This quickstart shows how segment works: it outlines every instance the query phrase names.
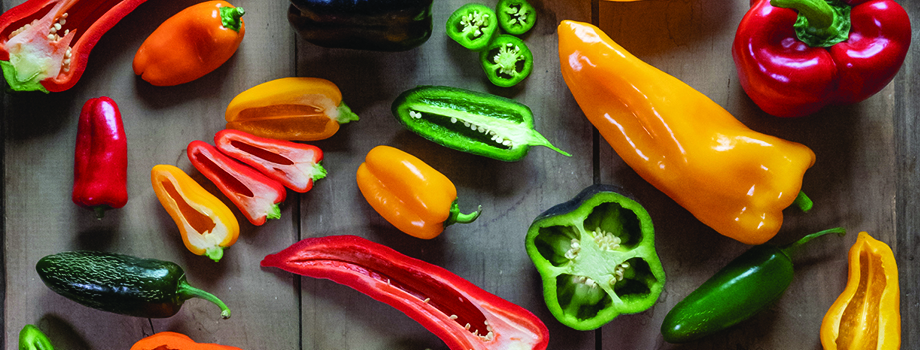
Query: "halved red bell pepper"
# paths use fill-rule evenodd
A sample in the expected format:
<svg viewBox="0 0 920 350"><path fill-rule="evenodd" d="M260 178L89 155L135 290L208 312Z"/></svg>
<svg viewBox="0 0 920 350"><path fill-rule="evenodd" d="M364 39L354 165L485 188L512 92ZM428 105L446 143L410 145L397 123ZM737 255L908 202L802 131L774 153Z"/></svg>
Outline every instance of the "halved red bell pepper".
<svg viewBox="0 0 920 350"><path fill-rule="evenodd" d="M242 131L231 129L225 129L216 134L214 140L216 146L221 152L249 165L294 191L304 193L312 189L314 182L325 177L327 173L326 169L322 167L323 153L317 146L256 136Z"/></svg>
<svg viewBox="0 0 920 350"><path fill-rule="evenodd" d="M741 21L734 40L732 51L741 86L754 102L767 113L781 117L798 117L814 113L826 105L856 103L876 94L892 80L902 65L909 47L911 38L910 20L905 10L893 0L752 0L752 8Z"/></svg>
<svg viewBox="0 0 920 350"><path fill-rule="evenodd" d="M93 209L97 219L102 219L105 210L124 207L128 199L127 186L127 143L121 115L117 105L111 98L104 96L88 100L84 105L79 118L75 150L74 175L72 198L74 203L83 207Z"/></svg>
<svg viewBox="0 0 920 350"><path fill-rule="evenodd" d="M243 164L238 162L218 151L215 147L197 139L189 144L187 150L188 157L194 167L217 186L219 190L233 202L253 225L263 225L267 219L275 219L280 218L280 212L279 203L283 202L286 196L286 190L282 184Z"/></svg>
<svg viewBox="0 0 920 350"><path fill-rule="evenodd" d="M440 338L452 350L477 350L546 349L549 335L547 327L531 312L484 290L443 268L402 254L388 247L357 236L329 236L303 239L278 253L266 256L260 264L264 267L275 267L304 276L327 279L350 287L400 310Z"/></svg>
<svg viewBox="0 0 920 350"><path fill-rule="evenodd" d="M56 92L66 90L76 84L85 69L90 52L102 36L125 16L146 0L31 0L12 8L0 15L0 66L10 89L18 91L31 91Z"/></svg>

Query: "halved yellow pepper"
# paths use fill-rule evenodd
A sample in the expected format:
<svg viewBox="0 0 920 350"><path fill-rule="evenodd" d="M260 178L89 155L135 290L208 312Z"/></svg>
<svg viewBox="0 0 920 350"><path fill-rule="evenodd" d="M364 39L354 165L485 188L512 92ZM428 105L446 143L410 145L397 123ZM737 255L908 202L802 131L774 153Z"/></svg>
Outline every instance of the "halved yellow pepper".
<svg viewBox="0 0 920 350"><path fill-rule="evenodd" d="M896 261L890 246L873 238L866 232L861 232L849 252L848 281L844 290L832 305L824 318L821 326L820 337L824 350L876 350L899 349L901 341L900 312L900 293Z"/></svg>
<svg viewBox="0 0 920 350"><path fill-rule="evenodd" d="M719 233L747 244L762 244L776 235L782 223L782 210L799 198L804 172L813 165L816 156L807 146L753 131L745 126L723 108L701 93L674 77L642 61L627 51L596 27L586 23L563 21L558 29L560 58L562 75L575 99L589 120L623 160L644 179L666 194L704 223Z"/></svg>
<svg viewBox="0 0 920 350"><path fill-rule="evenodd" d="M335 84L325 79L304 77L289 77L269 81L255 86L241 93L231 100L225 114L226 128L244 131L258 136L276 139L304 141L322 140L330 137L339 130L339 125L359 119L342 100L341 92Z"/></svg>
<svg viewBox="0 0 920 350"><path fill-rule="evenodd" d="M236 242L239 234L239 224L232 211L221 201L215 196L206 190L183 171L175 166L161 164L153 167L151 171L151 180L154 191L160 202L178 226L184 243L187 249L197 255L205 255L218 262L223 255L223 249L232 245Z"/></svg>

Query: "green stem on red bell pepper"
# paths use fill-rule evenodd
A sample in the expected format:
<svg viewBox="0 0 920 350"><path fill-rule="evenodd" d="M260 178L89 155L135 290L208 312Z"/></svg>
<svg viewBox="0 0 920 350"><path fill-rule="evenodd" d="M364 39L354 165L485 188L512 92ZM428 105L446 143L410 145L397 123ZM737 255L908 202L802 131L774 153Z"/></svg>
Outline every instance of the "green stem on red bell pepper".
<svg viewBox="0 0 920 350"><path fill-rule="evenodd" d="M505 161L517 161L526 155L530 146L538 145L547 147L567 156L571 155L553 146L544 136L534 130L533 114L529 107L514 100L491 94L444 86L419 86L402 93L392 104L392 112L397 119L410 130L427 139L446 147L465 152Z"/></svg>
<svg viewBox="0 0 920 350"><path fill-rule="evenodd" d="M851 6L842 3L838 0L770 0L770 4L775 7L794 9L799 12L794 28L799 39L812 47L829 47L848 39L851 25L850 18Z"/></svg>
<svg viewBox="0 0 920 350"><path fill-rule="evenodd" d="M19 332L18 350L54 350L49 339L47 337L40 329L33 325L28 324Z"/></svg>
<svg viewBox="0 0 920 350"><path fill-rule="evenodd" d="M464 47L471 50L478 51L484 50L494 38L498 31L498 17L492 9L484 5L476 3L469 3L459 8L451 14L446 23L446 32L449 37Z"/></svg>
<svg viewBox="0 0 920 350"><path fill-rule="evenodd" d="M533 56L530 50L522 40L512 35L502 34L497 37L489 44L487 48L480 53L480 60L482 68L490 81L495 85L501 87L510 87L517 84L529 76L533 68Z"/></svg>
<svg viewBox="0 0 920 350"><path fill-rule="evenodd" d="M496 7L496 12L498 16L500 27L507 33L515 35L521 35L527 32L535 25L536 19L536 12L533 6L525 0L500 0Z"/></svg>
<svg viewBox="0 0 920 350"><path fill-rule="evenodd" d="M615 186L596 184L585 189L571 200L553 207L538 216L528 230L525 242L526 250L542 279L545 302L550 311L561 323L578 330L591 330L602 326L621 314L637 313L648 309L655 303L664 287L665 275L654 246L654 229L650 216L642 206Z"/></svg>
<svg viewBox="0 0 920 350"><path fill-rule="evenodd" d="M829 233L845 234L844 228L833 228L808 235L791 244L781 247L766 245L755 246L736 258L677 304L666 316L661 327L661 331L665 341L672 343L682 343L696 340L723 330L747 319L764 310L780 298L791 283L794 273L791 255L804 244L813 239Z"/></svg>

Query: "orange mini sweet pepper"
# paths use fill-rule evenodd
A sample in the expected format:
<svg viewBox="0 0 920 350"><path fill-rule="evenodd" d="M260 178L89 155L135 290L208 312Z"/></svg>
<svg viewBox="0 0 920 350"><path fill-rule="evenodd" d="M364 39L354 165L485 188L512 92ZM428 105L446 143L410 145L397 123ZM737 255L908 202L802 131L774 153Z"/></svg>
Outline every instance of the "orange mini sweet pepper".
<svg viewBox="0 0 920 350"><path fill-rule="evenodd" d="M222 350L242 350L237 347L208 343L197 343L187 336L183 334L174 332L164 331L146 337L136 342L129 350Z"/></svg>
<svg viewBox="0 0 920 350"><path fill-rule="evenodd" d="M242 8L236 7L225 1L207 1L188 7L165 21L145 40L136 53L133 63L133 69L136 75L141 75L142 79L156 86L171 86L186 83L199 78L216 69L229 59L237 50L245 34L245 26L241 17L245 12Z"/></svg>
<svg viewBox="0 0 920 350"><path fill-rule="evenodd" d="M359 189L371 206L385 219L401 231L417 238L431 239L439 235L446 226L456 223L468 223L473 221L481 214L481 207L475 212L468 214L461 214L458 207L456 187L447 177L416 157L396 148L381 145L374 148L367 154L365 162L360 165L356 176Z"/></svg>
<svg viewBox="0 0 920 350"><path fill-rule="evenodd" d="M800 192L803 174L815 162L815 154L806 146L753 131L741 123L723 108L701 93L674 77L642 61L627 51L596 27L586 23L563 21L558 28L561 69L564 79L577 102L589 120L623 160L644 179L676 201L702 222L721 234L747 244L761 244L776 235L782 223L782 210L799 198L807 205L811 203Z"/></svg>
<svg viewBox="0 0 920 350"><path fill-rule="evenodd" d="M892 250L888 245L871 237L867 232L861 232L848 254L848 281L844 290L832 305L823 320L820 332L821 342L825 350L850 349L874 350L899 349L901 341L900 308L900 296L897 265Z"/></svg>
<svg viewBox="0 0 920 350"><path fill-rule="evenodd" d="M287 77L273 80L257 85L237 95L229 104L225 114L226 128L244 131L257 136L275 139L305 141L322 140L330 137L338 131L340 125L359 119L342 100L342 93L335 84L325 79L305 77Z"/></svg>
<svg viewBox="0 0 920 350"><path fill-rule="evenodd" d="M232 246L237 240L239 233L239 224L232 211L221 201L179 168L171 165L160 164L153 167L151 171L151 180L154 191L160 202L175 222L179 229L184 243L188 250L197 255L205 255L218 262L223 255L223 249Z"/></svg>

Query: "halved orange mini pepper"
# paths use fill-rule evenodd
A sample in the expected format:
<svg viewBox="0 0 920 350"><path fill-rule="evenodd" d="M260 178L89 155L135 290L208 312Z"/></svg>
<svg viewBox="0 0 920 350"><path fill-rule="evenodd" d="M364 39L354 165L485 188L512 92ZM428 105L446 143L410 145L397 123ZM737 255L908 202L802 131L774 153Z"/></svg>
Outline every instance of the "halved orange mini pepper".
<svg viewBox="0 0 920 350"><path fill-rule="evenodd" d="M468 223L473 221L481 214L481 207L475 212L468 214L460 214L457 202L457 189L447 177L416 157L396 148L381 145L374 148L367 154L365 162L360 165L356 176L359 189L371 206L385 219L401 231L417 238L431 239L439 235L446 226L456 223Z"/></svg>
<svg viewBox="0 0 920 350"><path fill-rule="evenodd" d="M564 20L558 28L561 69L564 79L577 102L589 120L623 160L644 179L663 192L705 224L721 234L747 244L762 244L777 234L783 219L782 210L801 197L805 207L811 203L800 192L804 173L815 162L815 155L807 146L753 131L740 122L723 108L701 93L674 77L638 59L593 25Z"/></svg>
<svg viewBox="0 0 920 350"><path fill-rule="evenodd" d="M136 342L129 350L242 350L237 347L208 343L197 343L186 335L174 332L163 331L144 338Z"/></svg>
<svg viewBox="0 0 920 350"><path fill-rule="evenodd" d="M245 26L242 17L245 11L225 1L206 1L189 7L164 21L143 43L138 50L133 61L133 69L136 75L141 75L142 79L156 86L171 86L186 83L199 78L216 69L228 60L237 50L245 34Z"/></svg>
<svg viewBox="0 0 920 350"><path fill-rule="evenodd" d="M184 243L188 250L197 255L205 255L218 262L223 255L223 249L232 246L237 240L239 233L239 223L231 210L215 196L209 192L183 171L176 166L161 164L153 167L151 171L151 180L154 191L160 202L175 222L179 229Z"/></svg>
<svg viewBox="0 0 920 350"><path fill-rule="evenodd" d="M849 349L872 350L898 349L901 343L900 296L898 273L894 254L888 245L871 237L867 232L861 232L848 254L848 281L844 290L832 305L823 320L820 333L821 342L825 350L845 350Z"/></svg>
<svg viewBox="0 0 920 350"><path fill-rule="evenodd" d="M237 95L228 105L225 116L227 122L226 128L244 131L254 135L269 138L286 140L311 141L329 138L339 130L339 125L359 119L342 100L341 92L335 84L325 79L305 77L287 77L266 82L255 86Z"/></svg>

